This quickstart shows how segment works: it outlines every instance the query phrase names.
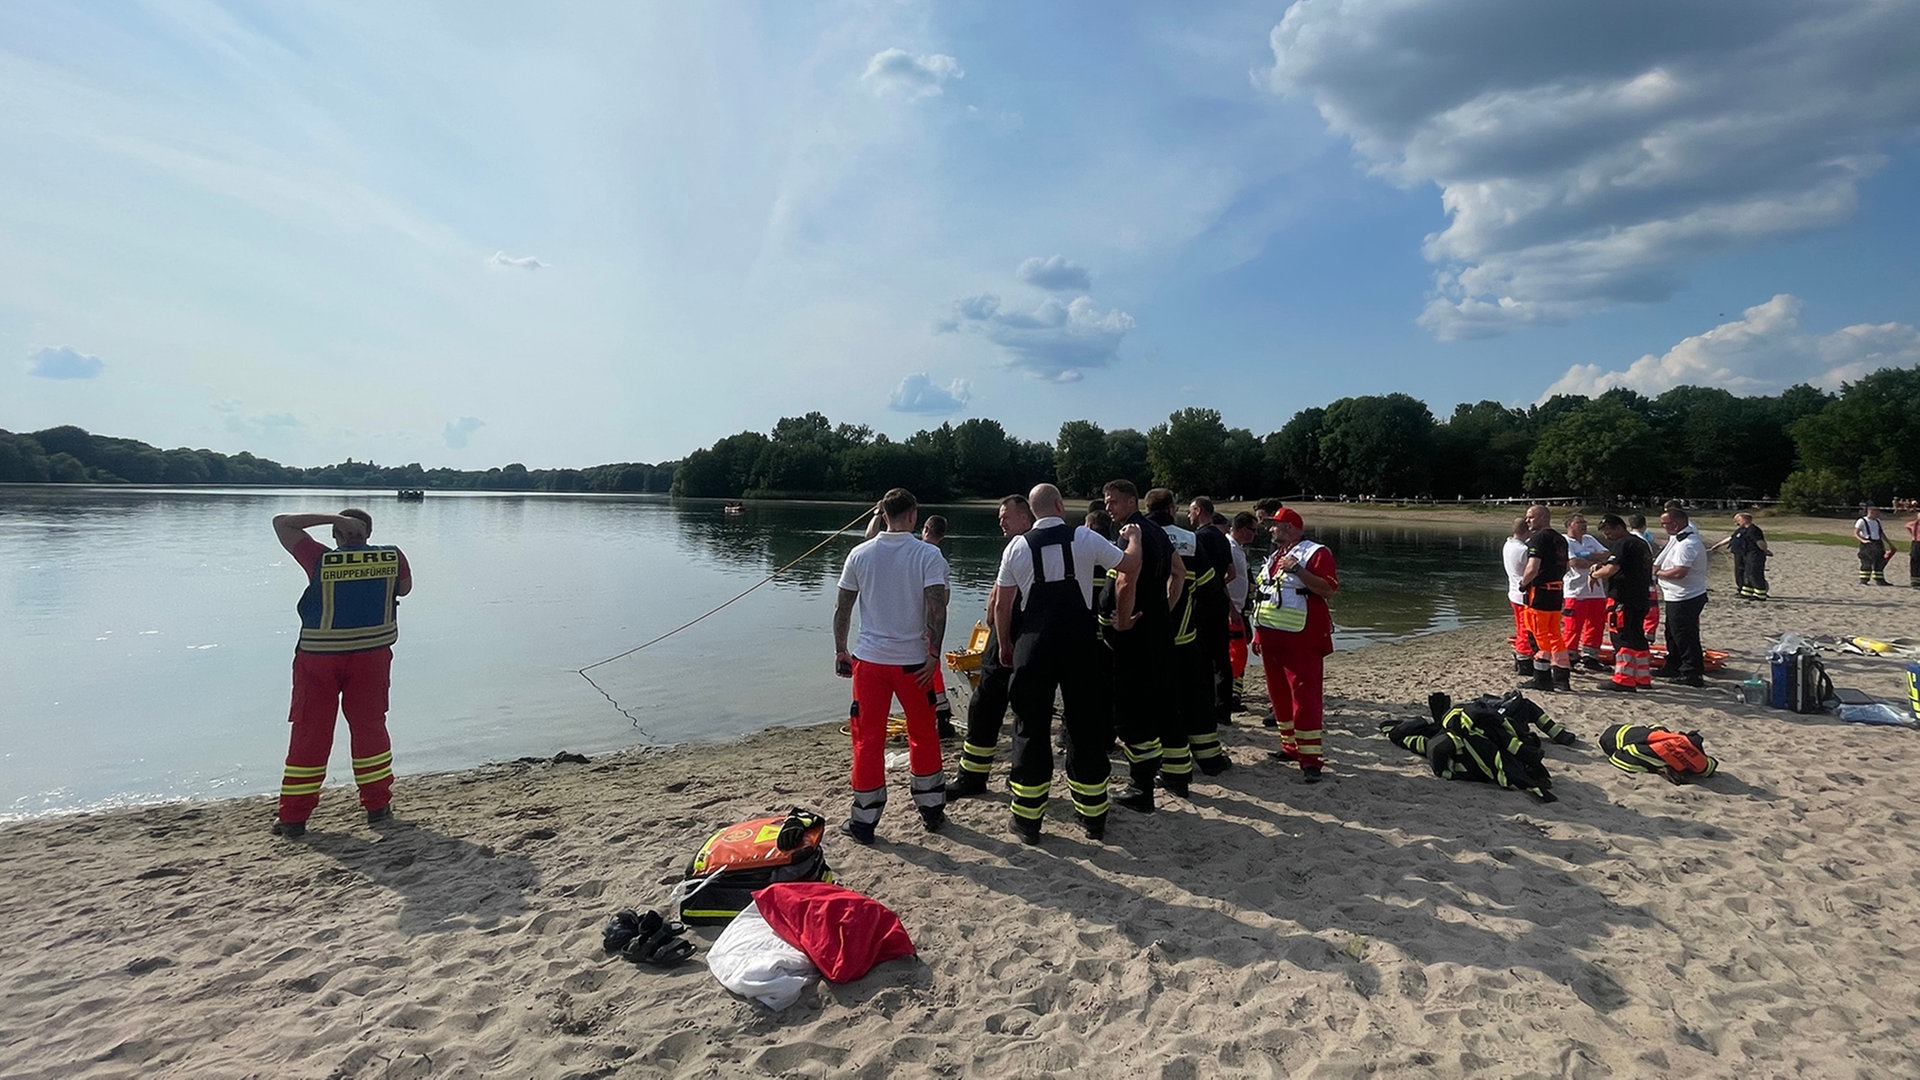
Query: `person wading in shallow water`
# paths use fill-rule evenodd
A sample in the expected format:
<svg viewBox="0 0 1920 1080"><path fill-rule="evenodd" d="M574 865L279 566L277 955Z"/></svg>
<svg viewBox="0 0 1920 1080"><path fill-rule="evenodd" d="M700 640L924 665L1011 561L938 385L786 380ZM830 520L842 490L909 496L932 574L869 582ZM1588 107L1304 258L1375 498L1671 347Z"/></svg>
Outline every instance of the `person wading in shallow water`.
<svg viewBox="0 0 1920 1080"><path fill-rule="evenodd" d="M301 837L318 802L339 714L344 712L349 728L353 772L369 825L391 821L392 754L387 726L392 646L397 639L397 604L412 588L410 565L398 547L368 545L373 523L367 511L347 508L338 514L306 513L276 515L271 521L278 540L307 574L308 586L297 604L301 625L293 667L293 687L289 721L292 726L274 834L289 839ZM306 529L329 525L337 548L330 550L307 534Z"/></svg>

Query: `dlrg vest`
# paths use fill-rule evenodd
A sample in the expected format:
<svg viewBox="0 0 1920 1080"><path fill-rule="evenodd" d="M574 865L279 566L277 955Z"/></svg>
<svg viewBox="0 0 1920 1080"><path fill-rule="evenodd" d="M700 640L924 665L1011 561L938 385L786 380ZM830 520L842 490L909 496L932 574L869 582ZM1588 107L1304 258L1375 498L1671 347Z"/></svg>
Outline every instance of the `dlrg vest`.
<svg viewBox="0 0 1920 1080"><path fill-rule="evenodd" d="M302 623L297 650L316 653L346 653L388 647L397 641L397 605L395 592L400 574L400 550L392 546L366 546L323 552L297 607Z"/></svg>
<svg viewBox="0 0 1920 1080"><path fill-rule="evenodd" d="M1303 567L1323 545L1311 541L1303 540L1285 551L1277 551L1264 565L1257 581L1258 594L1254 611L1255 626L1290 632L1299 632L1305 628L1307 621L1307 591L1298 576L1290 572L1279 571L1277 563L1287 554L1294 554Z"/></svg>

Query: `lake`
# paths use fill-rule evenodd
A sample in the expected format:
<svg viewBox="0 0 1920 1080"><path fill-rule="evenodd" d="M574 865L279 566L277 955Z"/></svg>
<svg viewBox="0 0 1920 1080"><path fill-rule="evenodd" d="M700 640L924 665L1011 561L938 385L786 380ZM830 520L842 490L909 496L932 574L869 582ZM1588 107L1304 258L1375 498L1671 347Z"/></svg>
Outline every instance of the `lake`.
<svg viewBox="0 0 1920 1080"><path fill-rule="evenodd" d="M724 515L718 502L611 496L431 492L423 502L399 502L390 491L0 487L0 696L0 821L80 809L277 791L284 756L291 660L304 575L277 543L269 523L275 513L363 506L375 516L374 542L400 544L414 569L415 592L402 603L390 718L400 776L516 758L733 737L772 726L810 724L845 716L848 684L833 675L830 620L839 565L859 535L838 532L861 508L845 504L751 503L744 514ZM1506 618L1497 533L1347 525L1308 532L1336 551L1344 584L1334 607L1340 649ZM954 597L947 648L958 648L983 608L1002 545L992 506L946 507ZM685 632L591 673L638 723L613 708L574 670L626 650L713 609L825 540L826 547L758 591ZM329 773L334 784L348 776L343 724Z"/></svg>

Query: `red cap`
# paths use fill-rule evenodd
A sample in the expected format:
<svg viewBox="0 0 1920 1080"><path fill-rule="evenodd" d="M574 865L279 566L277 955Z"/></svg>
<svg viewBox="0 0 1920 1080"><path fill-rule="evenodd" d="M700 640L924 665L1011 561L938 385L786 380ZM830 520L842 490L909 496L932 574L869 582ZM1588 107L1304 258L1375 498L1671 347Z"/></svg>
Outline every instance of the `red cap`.
<svg viewBox="0 0 1920 1080"><path fill-rule="evenodd" d="M1304 525L1302 518L1296 511L1288 507L1283 507L1269 519L1271 523L1286 523L1303 529Z"/></svg>

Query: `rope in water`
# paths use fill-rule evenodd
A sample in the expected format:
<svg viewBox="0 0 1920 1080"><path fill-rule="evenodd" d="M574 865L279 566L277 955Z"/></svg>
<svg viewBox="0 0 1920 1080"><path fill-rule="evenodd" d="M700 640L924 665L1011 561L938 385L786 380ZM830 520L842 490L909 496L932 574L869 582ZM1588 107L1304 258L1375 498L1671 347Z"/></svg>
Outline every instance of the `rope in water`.
<svg viewBox="0 0 1920 1080"><path fill-rule="evenodd" d="M844 525L828 534L822 541L737 595L695 618L651 639L624 651L575 670L611 705L631 722L636 730L651 737L640 724L638 717L616 700L586 672L625 658L686 630L725 609L804 561L840 537L846 530L863 521L873 512L868 507Z"/></svg>

